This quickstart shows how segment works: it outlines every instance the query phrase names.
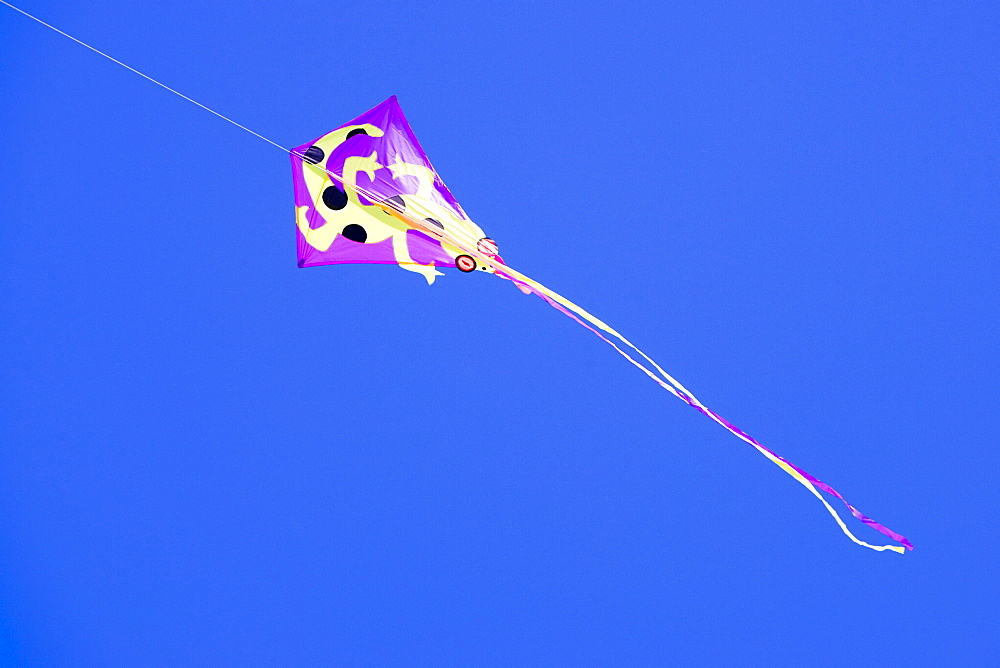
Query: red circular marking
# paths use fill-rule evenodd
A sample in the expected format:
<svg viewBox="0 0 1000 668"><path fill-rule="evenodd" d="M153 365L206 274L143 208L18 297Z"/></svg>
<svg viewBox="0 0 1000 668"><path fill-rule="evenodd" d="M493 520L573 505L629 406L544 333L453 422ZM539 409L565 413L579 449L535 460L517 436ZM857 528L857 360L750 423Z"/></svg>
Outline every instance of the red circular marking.
<svg viewBox="0 0 1000 668"><path fill-rule="evenodd" d="M465 272L473 272L476 268L476 261L471 257L467 255L459 255L456 259L456 265L459 270Z"/></svg>

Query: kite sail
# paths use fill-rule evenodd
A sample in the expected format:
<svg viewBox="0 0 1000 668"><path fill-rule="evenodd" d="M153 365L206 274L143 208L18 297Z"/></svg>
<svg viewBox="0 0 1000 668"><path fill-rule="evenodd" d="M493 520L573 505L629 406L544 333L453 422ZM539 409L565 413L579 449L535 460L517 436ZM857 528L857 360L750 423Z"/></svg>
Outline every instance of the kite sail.
<svg viewBox="0 0 1000 668"><path fill-rule="evenodd" d="M613 328L562 296L506 265L499 255L497 245L466 214L426 157L394 96L350 122L290 151L294 176L298 261L299 267L348 263L394 264L422 275L430 285L448 267L465 272L484 271L512 281L523 293L534 294L599 337L661 387L711 419L767 457L817 497L851 541L876 551L914 549L908 539L862 514L835 489L776 454L700 402L691 392ZM840 499L857 519L901 545L872 545L856 537L821 491Z"/></svg>
<svg viewBox="0 0 1000 668"><path fill-rule="evenodd" d="M394 96L353 121L292 152L295 192L299 267L343 263L371 263L394 264L423 275L430 284L443 273L437 269L458 266L455 259L464 255L463 244L475 246L486 235L465 213L434 170L405 119ZM462 264L466 271L474 265ZM459 243L446 243L452 237Z"/></svg>

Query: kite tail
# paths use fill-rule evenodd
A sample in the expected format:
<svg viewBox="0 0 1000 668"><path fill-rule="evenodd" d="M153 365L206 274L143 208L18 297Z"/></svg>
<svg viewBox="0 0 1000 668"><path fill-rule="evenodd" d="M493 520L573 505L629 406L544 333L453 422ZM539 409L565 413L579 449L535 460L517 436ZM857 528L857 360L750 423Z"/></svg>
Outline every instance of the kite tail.
<svg viewBox="0 0 1000 668"><path fill-rule="evenodd" d="M856 544L878 551L890 550L902 554L907 550L913 550L913 545L905 537L866 516L854 507L835 489L765 447L755 439L704 405L689 391L655 362L619 333L597 318L553 291L507 266L496 268L498 274L515 282L518 286L537 295L549 304L595 334L664 389L721 425L728 431L753 447L805 487L818 498L846 535ZM857 519L902 545L873 545L859 539L849 529L841 517L822 494L820 490L840 499ZM603 330L637 354L657 371L659 375L603 334Z"/></svg>

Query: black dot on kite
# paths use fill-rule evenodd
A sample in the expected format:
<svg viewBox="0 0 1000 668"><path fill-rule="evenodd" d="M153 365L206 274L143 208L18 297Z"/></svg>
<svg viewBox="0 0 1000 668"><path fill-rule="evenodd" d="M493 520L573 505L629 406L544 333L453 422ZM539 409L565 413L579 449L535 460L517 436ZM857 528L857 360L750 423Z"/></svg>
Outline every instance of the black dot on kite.
<svg viewBox="0 0 1000 668"><path fill-rule="evenodd" d="M346 193L336 186L332 185L323 190L322 199L327 207L334 210L341 210L347 205L348 201Z"/></svg>
<svg viewBox="0 0 1000 668"><path fill-rule="evenodd" d="M426 218L425 221L439 228L443 229L443 224L440 222L432 218Z"/></svg>
<svg viewBox="0 0 1000 668"><path fill-rule="evenodd" d="M368 135L367 131L362 128L356 128L347 133L346 139L349 139L357 135Z"/></svg>
<svg viewBox="0 0 1000 668"><path fill-rule="evenodd" d="M367 232L363 226L356 224L349 224L343 229L342 234L343 236L352 241L360 243L364 243L367 238Z"/></svg>
<svg viewBox="0 0 1000 668"><path fill-rule="evenodd" d="M311 164L317 164L323 160L325 156L323 149L314 145L304 152L303 159Z"/></svg>

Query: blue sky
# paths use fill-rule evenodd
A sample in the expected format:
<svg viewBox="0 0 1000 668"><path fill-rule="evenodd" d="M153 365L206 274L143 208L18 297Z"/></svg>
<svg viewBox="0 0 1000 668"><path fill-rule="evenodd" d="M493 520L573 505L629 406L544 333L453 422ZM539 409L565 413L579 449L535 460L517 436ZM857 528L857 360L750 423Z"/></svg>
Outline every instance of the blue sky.
<svg viewBox="0 0 1000 668"><path fill-rule="evenodd" d="M450 272L434 285L392 266L296 267L290 167L282 152L1 6L0 13L0 652L8 665L662 665L666 664L827 665L882 661L951 665L995 660L997 512L998 98L1000 12L996 3L555 3L276 3L22 0L21 7L287 147L308 141L396 93L426 151L468 213L493 237L510 264L591 310L632 339L713 408L785 457L838 488L861 510L911 538L917 550L902 556L855 547L806 491L743 443L657 388L590 334L501 279Z"/></svg>

